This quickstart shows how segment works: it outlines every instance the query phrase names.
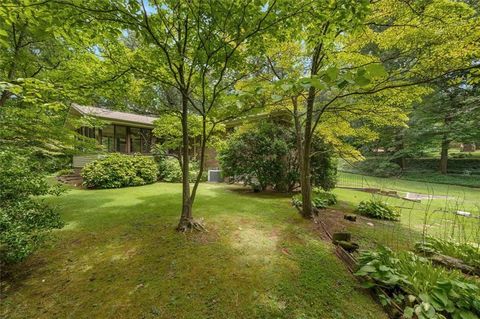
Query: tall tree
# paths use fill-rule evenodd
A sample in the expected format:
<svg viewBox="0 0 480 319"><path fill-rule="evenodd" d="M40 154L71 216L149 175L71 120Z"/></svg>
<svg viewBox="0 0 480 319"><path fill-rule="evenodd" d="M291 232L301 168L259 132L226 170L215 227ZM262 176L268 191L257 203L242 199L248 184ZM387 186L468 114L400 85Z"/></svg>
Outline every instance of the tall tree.
<svg viewBox="0 0 480 319"><path fill-rule="evenodd" d="M206 144L216 125L251 107L240 103L230 103L226 96L232 93L234 86L239 80L250 76L255 68L255 55L261 48L259 35L273 29L281 23L287 23L287 18L293 16L298 11L291 1L188 1L166 0L146 2L142 1L102 1L93 5L67 1L61 2L73 7L82 14L88 14L101 23L121 32L132 32L137 42L134 46L126 46L103 56L117 60L118 64L132 70L139 77L163 91L174 92L172 103L166 103L167 110L180 116L182 128L181 160L182 166L182 208L181 217L177 229L181 231L204 228L201 224L193 218L193 205L204 166ZM189 137L189 118L194 113L202 118L202 129L200 143L200 170L192 188L189 183L189 151L191 144Z"/></svg>
<svg viewBox="0 0 480 319"><path fill-rule="evenodd" d="M284 96L293 97L299 96L304 97L302 129L299 133L301 137L300 151L303 164L301 168L302 179L303 215L309 218L312 214L311 197L311 146L313 137L316 131L328 117L328 113L339 115L343 112L368 112L372 114L398 114L397 120L405 121L406 117L398 102L404 99L410 103L427 91L419 88L412 97L408 97L405 89L427 83L458 70L473 70L479 67L471 64L472 58L479 50L475 43L479 33L478 20L474 10L466 4L444 0L416 3L392 0L386 0L373 3L350 1L334 1L327 3L313 4L302 21L304 27L292 37L299 40L304 50L308 68L299 79L285 80L278 81L278 90L273 98L280 101ZM472 30L472 34L465 36L464 29ZM292 95L291 90L297 91Z"/></svg>

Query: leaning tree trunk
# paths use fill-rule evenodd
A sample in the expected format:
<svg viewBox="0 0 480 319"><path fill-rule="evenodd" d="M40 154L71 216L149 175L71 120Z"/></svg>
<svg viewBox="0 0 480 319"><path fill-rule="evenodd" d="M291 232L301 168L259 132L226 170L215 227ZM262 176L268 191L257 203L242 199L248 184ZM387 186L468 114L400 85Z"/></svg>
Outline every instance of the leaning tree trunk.
<svg viewBox="0 0 480 319"><path fill-rule="evenodd" d="M448 138L448 134L444 132L442 139L441 149L440 164L440 170L441 174L447 174L448 164L448 153L450 144L450 140Z"/></svg>

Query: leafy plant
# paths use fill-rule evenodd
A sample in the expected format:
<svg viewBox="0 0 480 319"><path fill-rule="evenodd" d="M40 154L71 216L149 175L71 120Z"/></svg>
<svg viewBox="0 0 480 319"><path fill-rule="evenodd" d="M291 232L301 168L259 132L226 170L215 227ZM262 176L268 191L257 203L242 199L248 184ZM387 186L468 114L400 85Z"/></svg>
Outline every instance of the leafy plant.
<svg viewBox="0 0 480 319"><path fill-rule="evenodd" d="M57 211L37 197L48 194L57 195L61 193L61 189L48 184L38 165L29 154L20 154L9 149L0 151L0 164L2 168L0 172L0 213L0 264L11 263L21 261L34 251L44 240L51 229L61 228L63 224Z"/></svg>
<svg viewBox="0 0 480 319"><path fill-rule="evenodd" d="M300 181L298 155L295 149L295 136L289 124L270 121L262 123L256 123L240 127L237 133L230 138L220 153L220 161L224 174L236 180L241 181L255 189L264 190L269 187L279 191L293 191ZM318 138L312 146L316 154L312 158L312 182L327 191L335 186L336 178L336 161L333 156L334 151Z"/></svg>
<svg viewBox="0 0 480 319"><path fill-rule="evenodd" d="M388 177L400 175L401 169L399 165L388 160L384 158L369 158L357 164L357 169L366 174L381 177Z"/></svg>
<svg viewBox="0 0 480 319"><path fill-rule="evenodd" d="M315 194L312 199L312 206L318 209L325 209L329 206L334 204L333 202L333 198L334 198L336 204L336 197L331 197L327 195L331 195L335 196L336 195L324 192L318 196ZM301 195L296 195L292 197L292 206L299 208L302 206L302 202Z"/></svg>
<svg viewBox="0 0 480 319"><path fill-rule="evenodd" d="M179 163L177 159L169 157L171 158L162 158L158 159L159 180L166 182L182 182L182 171ZM190 161L189 166L190 167L189 172L189 181L194 182L198 174L199 170L199 163L196 161ZM207 181L207 172L204 172L200 180L201 181Z"/></svg>
<svg viewBox="0 0 480 319"><path fill-rule="evenodd" d="M60 170L55 173L56 176L60 176L69 175L74 173L74 170L70 168L65 168Z"/></svg>
<svg viewBox="0 0 480 319"><path fill-rule="evenodd" d="M480 287L478 282L465 278L459 271L450 271L440 267L435 267L430 261L411 252L402 252L396 253L385 247L381 247L376 251L367 251L362 253L359 258L359 269L355 274L364 278L366 287L381 287L387 291L387 295L381 295L382 304L387 305L394 301L402 306L405 318L443 318L464 319L477 318L480 314Z"/></svg>
<svg viewBox="0 0 480 319"><path fill-rule="evenodd" d="M400 211L396 208L391 206L384 202L379 200L371 199L373 200L364 201L360 202L357 208L357 212L365 216L378 219L391 220L398 221L400 216Z"/></svg>
<svg viewBox="0 0 480 319"><path fill-rule="evenodd" d="M326 192L319 188L314 188L313 193L314 198L318 198L326 200L328 206L335 205L337 202L337 197L334 193Z"/></svg>
<svg viewBox="0 0 480 319"><path fill-rule="evenodd" d="M126 155L113 153L85 165L81 173L84 180L84 185L90 188L118 188L122 187L143 185L152 183L157 180L157 166L153 159L148 157L137 155Z"/></svg>
<svg viewBox="0 0 480 319"><path fill-rule="evenodd" d="M436 254L440 255L444 255L456 258L462 260L466 264L475 268L480 269L480 247L474 247L473 245L466 243L459 243L451 241L441 239L433 237L426 237L424 241L420 242L415 245L415 249L420 252L430 255Z"/></svg>

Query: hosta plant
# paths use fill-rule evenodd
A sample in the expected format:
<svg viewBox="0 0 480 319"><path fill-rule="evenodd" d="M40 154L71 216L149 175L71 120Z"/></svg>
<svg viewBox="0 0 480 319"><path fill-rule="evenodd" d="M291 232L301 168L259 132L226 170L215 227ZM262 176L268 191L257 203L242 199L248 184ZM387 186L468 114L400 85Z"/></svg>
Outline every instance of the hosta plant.
<svg viewBox="0 0 480 319"><path fill-rule="evenodd" d="M376 219L391 220L395 221L399 220L400 215L400 211L396 208L391 206L384 202L379 200L371 199L373 200L364 201L360 202L357 208L357 212L362 215Z"/></svg>
<svg viewBox="0 0 480 319"><path fill-rule="evenodd" d="M451 271L441 267L434 266L430 261L411 252L403 252L395 253L384 246L375 251L364 251L359 258L359 268L355 275L363 277L366 287L381 287L386 294L381 294L381 302L386 305L396 302L403 310L403 317L423 319L428 318L442 319L446 318L459 319L469 319L480 318L480 284L478 280L466 278L463 274L457 271Z"/></svg>

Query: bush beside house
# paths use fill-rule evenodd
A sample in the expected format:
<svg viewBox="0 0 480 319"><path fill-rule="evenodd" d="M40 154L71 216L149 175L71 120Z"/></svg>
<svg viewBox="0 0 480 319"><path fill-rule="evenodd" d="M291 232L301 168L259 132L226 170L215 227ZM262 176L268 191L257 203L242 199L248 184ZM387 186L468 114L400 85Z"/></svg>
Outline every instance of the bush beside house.
<svg viewBox="0 0 480 319"><path fill-rule="evenodd" d="M96 160L85 165L81 173L84 180L84 185L90 188L117 188L131 186L136 186L154 183L157 179L158 170L155 161L150 157L138 155L126 155L114 153L107 155L103 158Z"/></svg>

